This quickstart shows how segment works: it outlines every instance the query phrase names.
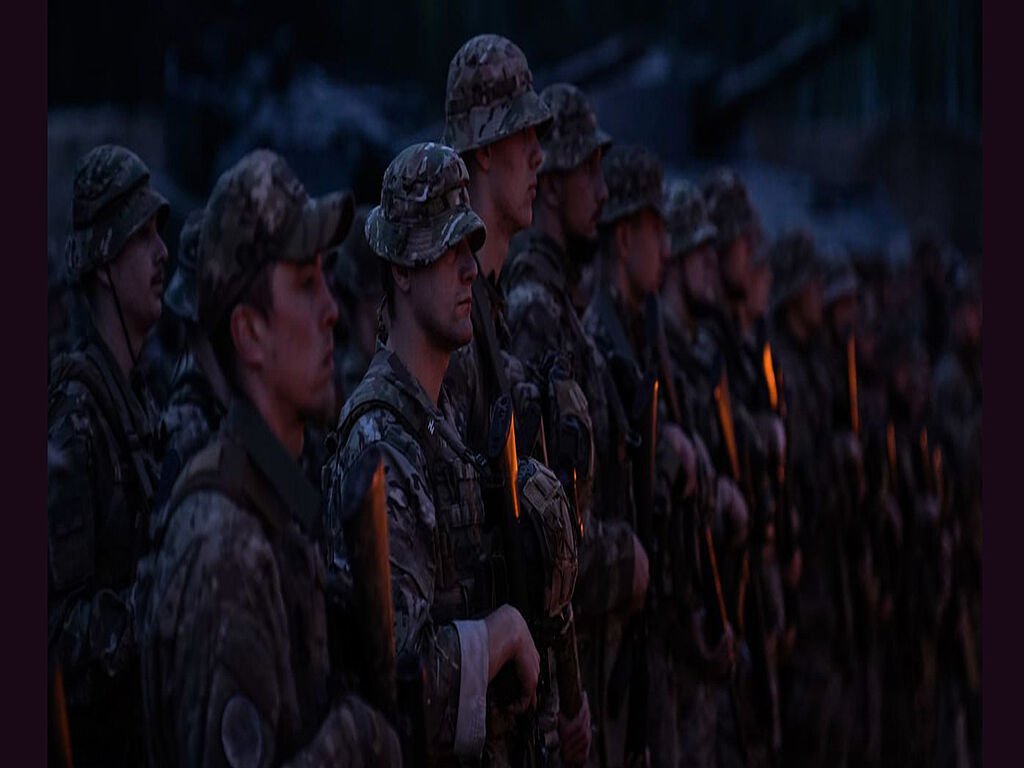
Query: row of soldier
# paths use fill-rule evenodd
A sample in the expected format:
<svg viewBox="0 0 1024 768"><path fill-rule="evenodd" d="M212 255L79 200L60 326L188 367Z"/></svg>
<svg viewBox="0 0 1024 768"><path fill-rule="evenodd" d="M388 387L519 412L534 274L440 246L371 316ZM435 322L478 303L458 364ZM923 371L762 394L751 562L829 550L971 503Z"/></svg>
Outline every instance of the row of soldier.
<svg viewBox="0 0 1024 768"><path fill-rule="evenodd" d="M401 151L385 172L379 206L356 211L346 192L312 200L282 157L263 149L248 154L220 177L206 204L184 222L175 275L163 291L166 250L158 232L169 212L140 158L120 146L97 147L76 168L66 272L75 296L78 340L50 366L48 453L49 632L51 665L62 703L51 732L78 765L457 765L794 765L967 764L977 760L980 723L980 294L964 270L954 276L948 353L931 361L913 331L885 319L848 263L826 265L810 235L796 231L768 245L741 179L724 170L702 183L665 182L659 160L645 148L614 146L577 87L558 83L536 94L524 53L506 38L481 34L459 49L449 67L443 138ZM143 381L144 342L165 307L180 319L184 343L160 417ZM372 494L386 514L385 567L364 568L374 537L352 521L373 514Z"/></svg>

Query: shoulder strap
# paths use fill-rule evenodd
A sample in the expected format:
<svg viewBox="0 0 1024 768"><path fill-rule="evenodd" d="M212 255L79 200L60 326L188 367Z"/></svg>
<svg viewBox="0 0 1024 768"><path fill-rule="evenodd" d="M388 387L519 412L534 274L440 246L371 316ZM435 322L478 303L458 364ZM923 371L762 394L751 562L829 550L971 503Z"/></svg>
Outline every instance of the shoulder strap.
<svg viewBox="0 0 1024 768"><path fill-rule="evenodd" d="M53 407L53 396L57 388L66 381L77 381L85 387L95 401L104 419L111 427L113 434L121 449L132 457L132 464L146 499L151 502L154 496L153 479L145 466L142 456L143 440L136 430L135 420L123 399L113 395L112 391L117 385L87 350L78 350L56 356L51 369L51 378L49 387L50 401L49 407Z"/></svg>
<svg viewBox="0 0 1024 768"><path fill-rule="evenodd" d="M497 388L499 396L510 394L510 387L505 373L492 315L492 305L486 287L482 282L487 279L481 275L474 282L472 288L473 299L471 313L474 330L474 341L481 349L483 360L489 372L492 383Z"/></svg>

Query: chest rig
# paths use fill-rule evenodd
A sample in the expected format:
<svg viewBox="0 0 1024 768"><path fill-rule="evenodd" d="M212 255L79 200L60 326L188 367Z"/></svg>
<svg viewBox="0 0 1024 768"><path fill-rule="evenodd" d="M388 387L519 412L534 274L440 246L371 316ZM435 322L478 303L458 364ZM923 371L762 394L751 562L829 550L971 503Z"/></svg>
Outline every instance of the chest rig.
<svg viewBox="0 0 1024 768"><path fill-rule="evenodd" d="M409 373L390 352L378 352L362 383L352 395L336 434L337 445L344 446L352 429L361 417L371 411L383 409L390 413L421 448L426 460L426 479L434 505L436 526L433 537L435 563L435 596L430 615L436 623L481 618L508 599L506 568L496 526L486 515L481 493L481 473L487 471L484 458L465 447L450 422L432 406ZM384 441L392 442L385 431Z"/></svg>

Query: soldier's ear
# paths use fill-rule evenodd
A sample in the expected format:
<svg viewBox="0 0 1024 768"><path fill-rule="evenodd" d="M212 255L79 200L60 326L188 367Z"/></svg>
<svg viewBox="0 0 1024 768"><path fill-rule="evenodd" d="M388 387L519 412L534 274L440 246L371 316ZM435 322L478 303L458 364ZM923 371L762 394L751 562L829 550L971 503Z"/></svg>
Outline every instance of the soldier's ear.
<svg viewBox="0 0 1024 768"><path fill-rule="evenodd" d="M260 368L264 361L264 351L263 346L267 328L266 318L255 308L240 302L232 311L229 318L230 331L238 362L245 368Z"/></svg>
<svg viewBox="0 0 1024 768"><path fill-rule="evenodd" d="M410 290L410 270L406 267L392 264L391 269L396 290L404 294L408 294Z"/></svg>
<svg viewBox="0 0 1024 768"><path fill-rule="evenodd" d="M488 172L492 166L493 160L492 145L484 145L486 146L472 150L470 156L473 164L483 172Z"/></svg>

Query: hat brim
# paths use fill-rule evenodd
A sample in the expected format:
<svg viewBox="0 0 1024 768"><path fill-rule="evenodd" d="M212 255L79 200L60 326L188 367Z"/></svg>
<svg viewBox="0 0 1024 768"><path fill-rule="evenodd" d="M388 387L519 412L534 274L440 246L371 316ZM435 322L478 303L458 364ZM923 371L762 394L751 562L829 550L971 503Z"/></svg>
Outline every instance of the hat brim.
<svg viewBox="0 0 1024 768"><path fill-rule="evenodd" d="M598 128L592 135L588 136L575 147L569 146L573 143L569 141L554 143L544 148L544 158L538 172L540 174L561 171L570 171L580 166L599 149L604 153L612 146L612 137Z"/></svg>
<svg viewBox="0 0 1024 768"><path fill-rule="evenodd" d="M857 292L857 281L853 276L848 276L826 288L823 294L823 304L827 306L846 296L855 296Z"/></svg>
<svg viewBox="0 0 1024 768"><path fill-rule="evenodd" d="M308 200L302 211L300 219L296 226L288 247L282 249L279 260L301 263L311 260L324 251L340 245L347 235L354 217L354 200L350 191L332 193L322 197Z"/></svg>
<svg viewBox="0 0 1024 768"><path fill-rule="evenodd" d="M494 143L525 129L534 127L540 139L547 135L553 120L550 110L531 87L502 106L492 105L471 108L469 113L447 118L441 142L451 147L461 154ZM490 131L485 128L496 123L498 127Z"/></svg>
<svg viewBox="0 0 1024 768"><path fill-rule="evenodd" d="M700 225L693 233L678 243L672 242L672 256L677 258L682 257L701 246L707 244L713 244L717 234L717 230L713 224L706 222Z"/></svg>
<svg viewBox="0 0 1024 768"><path fill-rule="evenodd" d="M384 217L381 207L377 206L369 214L365 229L366 238L371 248L377 255L394 264L407 267L427 266L435 261L444 253L465 238L474 252L481 248L486 239L486 230L483 222L477 214L468 208L459 208L444 213L428 223L416 226L391 222Z"/></svg>

